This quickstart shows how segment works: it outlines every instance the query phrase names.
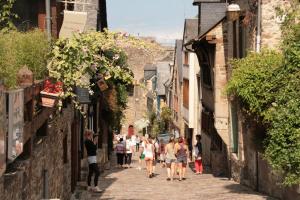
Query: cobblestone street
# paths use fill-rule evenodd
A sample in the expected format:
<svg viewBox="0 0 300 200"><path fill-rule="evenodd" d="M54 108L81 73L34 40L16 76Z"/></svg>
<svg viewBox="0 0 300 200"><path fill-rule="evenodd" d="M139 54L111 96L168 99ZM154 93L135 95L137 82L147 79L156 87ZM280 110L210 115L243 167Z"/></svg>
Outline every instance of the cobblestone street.
<svg viewBox="0 0 300 200"><path fill-rule="evenodd" d="M136 162L134 162L133 168L121 170L111 166L111 170L106 170L101 176L99 182L99 186L104 192L99 194L85 191L84 189L77 191L77 197L81 200L96 200L100 199L107 200L152 200L150 199L161 200L169 199L176 200L178 199L199 200L261 200L265 199L270 200L275 200L274 198L268 197L253 191L232 181L230 181L226 178L218 178L214 177L210 174L194 175L190 169L187 170L187 180L180 182L176 179L172 182L166 181L166 169L162 167L158 164L156 168L156 175L153 179L146 178L146 171L136 169Z"/></svg>

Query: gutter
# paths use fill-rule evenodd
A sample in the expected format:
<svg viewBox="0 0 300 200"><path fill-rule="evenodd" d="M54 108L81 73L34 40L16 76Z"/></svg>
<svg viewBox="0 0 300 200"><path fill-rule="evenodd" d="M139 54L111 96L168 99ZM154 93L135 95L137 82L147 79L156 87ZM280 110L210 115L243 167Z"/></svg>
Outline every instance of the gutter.
<svg viewBox="0 0 300 200"><path fill-rule="evenodd" d="M257 27L256 42L256 52L259 53L261 49L261 0L258 0L258 4L257 17L258 15L257 22Z"/></svg>
<svg viewBox="0 0 300 200"><path fill-rule="evenodd" d="M50 0L45 0L46 10L46 23L47 35L49 42L51 39L51 15L50 4Z"/></svg>

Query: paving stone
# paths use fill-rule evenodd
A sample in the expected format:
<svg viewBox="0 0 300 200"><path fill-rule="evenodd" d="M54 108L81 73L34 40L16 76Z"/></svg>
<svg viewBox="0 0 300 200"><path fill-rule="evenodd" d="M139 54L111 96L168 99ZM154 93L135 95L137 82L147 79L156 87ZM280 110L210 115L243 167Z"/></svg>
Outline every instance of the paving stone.
<svg viewBox="0 0 300 200"><path fill-rule="evenodd" d="M187 179L181 182L176 179L173 181L166 181L167 176L166 173L166 168L161 168L159 164L156 167L156 172L158 175L150 179L146 177L146 170L137 170L136 155L133 162L133 167L129 169L116 169L113 163L110 170L105 171L101 176L99 180L99 186L104 192L100 194L97 194L89 192L82 192L79 199L82 200L86 199L93 200L163 200L167 199L176 200L180 200L184 199L193 200L267 200L275 200L275 198L269 197L259 193L255 192L248 188L225 178L214 177L212 174L194 175L191 169L187 168ZM111 162L115 163L115 159Z"/></svg>

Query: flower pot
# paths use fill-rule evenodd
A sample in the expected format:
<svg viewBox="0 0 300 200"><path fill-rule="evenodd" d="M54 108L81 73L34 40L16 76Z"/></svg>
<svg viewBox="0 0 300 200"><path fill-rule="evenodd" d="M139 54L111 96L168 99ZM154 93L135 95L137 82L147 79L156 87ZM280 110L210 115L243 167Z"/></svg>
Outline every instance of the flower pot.
<svg viewBox="0 0 300 200"><path fill-rule="evenodd" d="M56 104L58 99L59 93L50 93L42 91L40 92L42 101L42 106L47 107L54 107Z"/></svg>

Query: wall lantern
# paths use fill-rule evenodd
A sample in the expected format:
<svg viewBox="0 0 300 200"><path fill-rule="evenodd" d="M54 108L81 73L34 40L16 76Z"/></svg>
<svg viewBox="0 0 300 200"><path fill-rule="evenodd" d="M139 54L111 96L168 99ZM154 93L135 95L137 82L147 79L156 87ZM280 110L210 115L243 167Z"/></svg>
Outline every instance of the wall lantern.
<svg viewBox="0 0 300 200"><path fill-rule="evenodd" d="M230 21L234 21L238 19L240 14L240 6L238 4L232 3L227 7L227 19Z"/></svg>

